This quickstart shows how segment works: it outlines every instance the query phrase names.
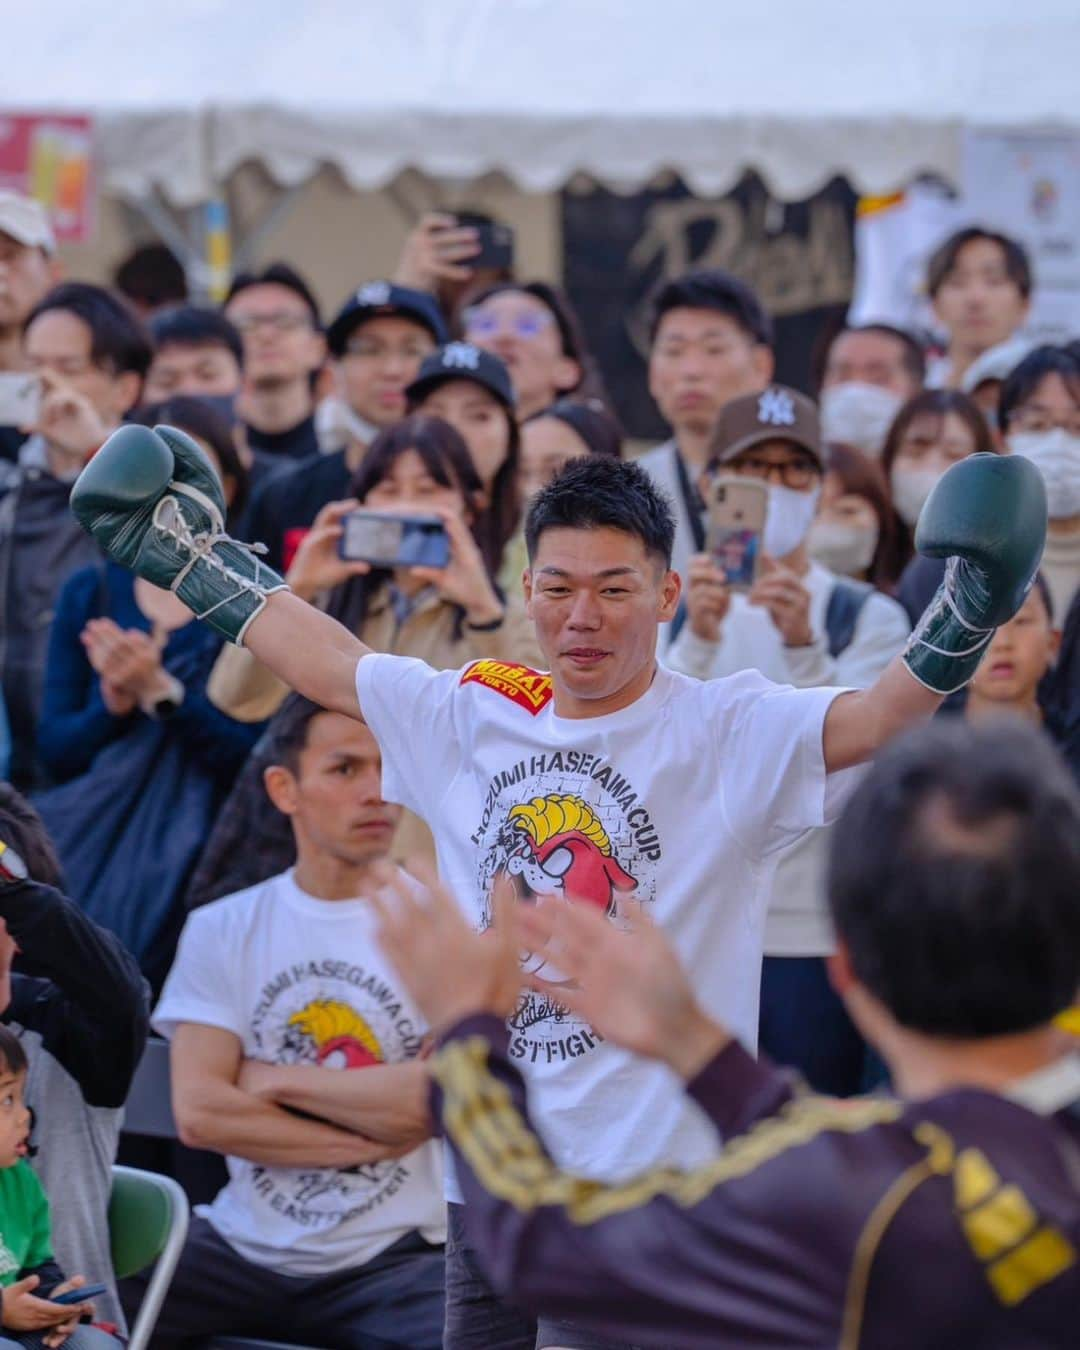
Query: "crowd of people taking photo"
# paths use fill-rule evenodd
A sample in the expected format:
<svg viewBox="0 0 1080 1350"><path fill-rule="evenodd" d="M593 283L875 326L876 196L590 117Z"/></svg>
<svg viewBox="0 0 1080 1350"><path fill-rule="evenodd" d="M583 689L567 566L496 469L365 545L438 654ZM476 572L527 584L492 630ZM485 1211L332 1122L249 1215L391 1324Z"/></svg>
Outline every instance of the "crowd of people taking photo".
<svg viewBox="0 0 1080 1350"><path fill-rule="evenodd" d="M154 1337L165 1350L232 1333L312 1345L590 1350L636 1346L960 1344L1072 1344L1057 1318L1079 1291L1078 1074L1021 1122L990 1099L1059 1056L1080 973L1080 451L1080 342L1039 346L1023 337L1034 284L1024 249L994 230L963 229L930 258L925 284L942 342L882 322L841 328L826 345L811 392L776 382L772 319L743 280L710 268L665 278L652 298L647 381L671 438L630 454L570 302L551 284L471 265L482 217L429 216L409 234L393 277L361 277L332 316L285 261L236 276L222 306L195 305L165 249L139 250L110 288L61 277L48 219L33 201L0 191L0 371L36 375L41 399L32 419L0 428L0 986L0 1087L31 1107L0 1141L1 1343L96 1348L137 1309L146 1277L115 1288L107 1258L106 1201L123 1106L148 1033L169 1040L177 1143L123 1147L180 1177L200 1204ZM159 451L188 466L180 501L209 512L201 535L155 511L149 525L191 553L170 585L110 534L122 494L105 476L122 461L133 504ZM956 569L1003 551L1040 482L1049 519L1016 602L978 624L959 612ZM714 544L717 483L749 485L765 504L753 574L741 585ZM913 1165L916 1136L950 1197L889 1228L874 1204ZM236 548L258 605L230 630L233 595L194 605L201 567L216 546ZM954 685L924 675L911 650L966 661L971 651L924 637L942 594L979 649ZM353 523L426 519L443 554L351 547ZM873 1230L901 1266L941 1259L921 1313L864 1250ZM648 677L628 705L572 692L618 662L620 641ZM969 460L962 542L915 532ZM108 1284L94 1311L49 1303L68 1272ZM962 1084L983 1089L984 1137L947 1095ZM1009 1183L1015 1232L976 1216ZM933 715L933 724L860 769L887 738ZM617 775L610 811L579 786ZM334 651L356 676L317 675ZM1023 460L1032 479L984 479ZM12 1238L37 1204L36 1238ZM533 902L507 918L506 888ZM277 575L303 610L278 606ZM902 659L917 691L895 692ZM1014 1176L1017 1137L1033 1161ZM872 1104L820 1105L872 1092Z"/></svg>

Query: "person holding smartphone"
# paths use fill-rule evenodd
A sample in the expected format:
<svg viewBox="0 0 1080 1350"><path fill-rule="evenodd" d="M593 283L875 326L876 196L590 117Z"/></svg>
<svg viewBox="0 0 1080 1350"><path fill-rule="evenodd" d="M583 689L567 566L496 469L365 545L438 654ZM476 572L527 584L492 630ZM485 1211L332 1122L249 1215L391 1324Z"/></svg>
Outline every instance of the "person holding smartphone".
<svg viewBox="0 0 1080 1350"><path fill-rule="evenodd" d="M714 551L701 552L690 560L684 622L665 659L672 669L708 681L753 669L778 683L799 687L867 687L903 648L911 629L900 604L865 583L836 575L810 556L807 546L821 496L825 467L816 404L799 392L774 383L763 392L733 400L721 411L699 486L705 501L715 500L717 478L765 488L764 528L754 544L761 552L756 578L746 587ZM817 1090L849 1095L862 1087L865 1062L863 1043L825 977L825 961L834 944L822 896L825 831L814 831L791 843L779 857L766 926L760 1034L762 1046L780 1062L797 1066Z"/></svg>
<svg viewBox="0 0 1080 1350"><path fill-rule="evenodd" d="M532 629L519 605L508 608L488 571L471 529L484 501L482 485L461 436L448 423L416 413L375 439L352 483L353 497L324 506L286 574L294 593L336 617L373 650L420 658L436 669L453 669L478 659L528 666L540 659ZM359 507L393 517L437 517L444 524L449 560L444 568L374 566L367 561L342 559L340 547L347 517ZM259 721L278 712L289 687L245 649L226 646L218 658L208 685L208 696L220 710L241 721ZM417 852L432 855L430 832L416 816L407 813L395 836L393 856L404 860ZM272 817L257 781L245 772L228 803L229 814L248 810L238 798L250 797L262 828Z"/></svg>

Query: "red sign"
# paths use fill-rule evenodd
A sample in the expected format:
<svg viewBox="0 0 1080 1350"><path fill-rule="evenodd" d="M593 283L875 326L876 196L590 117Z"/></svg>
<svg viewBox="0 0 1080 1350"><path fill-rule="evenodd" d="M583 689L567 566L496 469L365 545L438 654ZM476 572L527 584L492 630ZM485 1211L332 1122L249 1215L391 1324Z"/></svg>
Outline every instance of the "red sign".
<svg viewBox="0 0 1080 1350"><path fill-rule="evenodd" d="M62 113L25 115L0 113L0 188L19 191L40 201L49 211L57 237L60 241L83 242L91 237L93 226L92 120L84 115Z"/></svg>

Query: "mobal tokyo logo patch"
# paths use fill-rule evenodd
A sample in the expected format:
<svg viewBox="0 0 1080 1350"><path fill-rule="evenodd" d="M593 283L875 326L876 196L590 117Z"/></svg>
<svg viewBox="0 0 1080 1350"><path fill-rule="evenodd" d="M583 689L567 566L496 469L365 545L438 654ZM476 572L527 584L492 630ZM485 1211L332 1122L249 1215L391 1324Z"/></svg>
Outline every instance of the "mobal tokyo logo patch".
<svg viewBox="0 0 1080 1350"><path fill-rule="evenodd" d="M460 684L479 683L509 699L535 716L550 702L553 692L551 676L520 665L510 664L490 659L482 659L471 664L462 674Z"/></svg>

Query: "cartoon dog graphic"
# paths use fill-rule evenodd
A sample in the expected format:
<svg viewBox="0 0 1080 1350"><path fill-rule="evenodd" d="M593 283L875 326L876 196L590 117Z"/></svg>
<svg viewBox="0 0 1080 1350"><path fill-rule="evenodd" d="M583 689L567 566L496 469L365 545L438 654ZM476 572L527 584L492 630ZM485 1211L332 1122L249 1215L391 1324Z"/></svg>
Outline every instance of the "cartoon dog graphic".
<svg viewBox="0 0 1080 1350"><path fill-rule="evenodd" d="M569 794L551 794L511 808L507 821L513 833L504 870L518 882L519 895L525 900L543 896L572 897L595 905L608 915L614 913L618 893L632 893L638 883L616 860L609 837L592 808L579 797Z"/></svg>
<svg viewBox="0 0 1080 1350"><path fill-rule="evenodd" d="M366 1021L349 1005L339 1000L316 998L290 1017L287 1025L294 1034L298 1034L314 1043L317 1064L324 1067L347 1069L357 1069L385 1062L379 1041Z"/></svg>

